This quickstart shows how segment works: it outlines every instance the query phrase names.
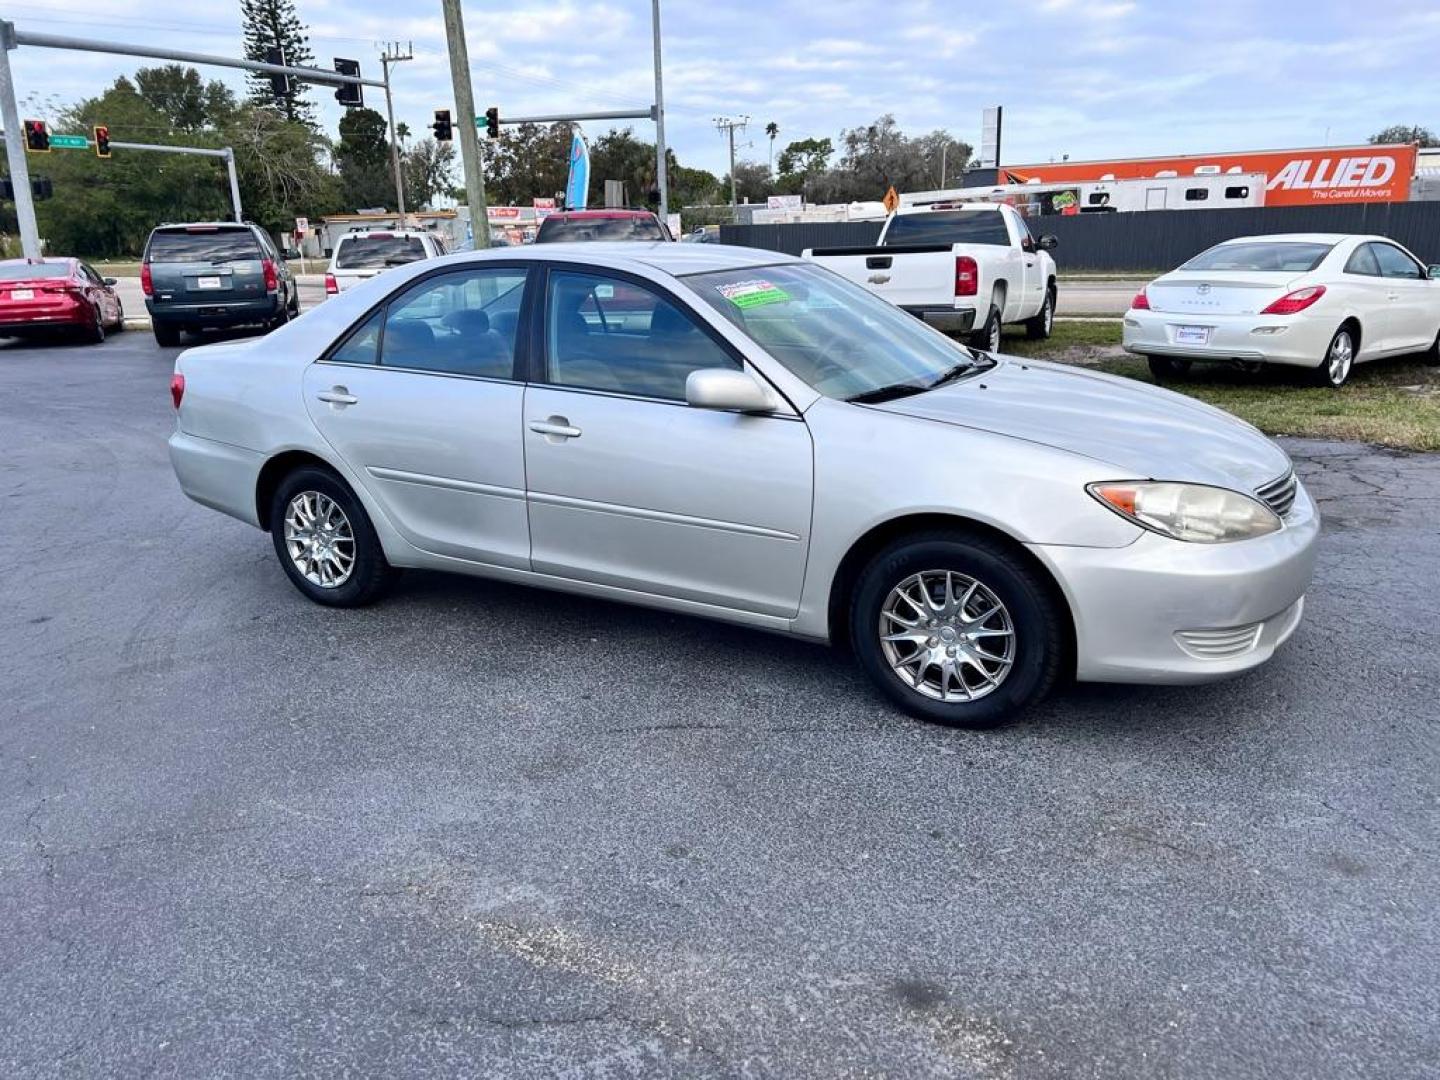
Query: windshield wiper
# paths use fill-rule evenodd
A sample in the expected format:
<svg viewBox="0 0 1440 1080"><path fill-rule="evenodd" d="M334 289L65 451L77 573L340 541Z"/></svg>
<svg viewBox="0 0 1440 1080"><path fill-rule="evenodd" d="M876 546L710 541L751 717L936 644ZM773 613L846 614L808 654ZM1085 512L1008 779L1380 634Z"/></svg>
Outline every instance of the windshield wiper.
<svg viewBox="0 0 1440 1080"><path fill-rule="evenodd" d="M845 400L850 403L873 404L926 392L956 380L974 371L980 366L977 360L967 360L959 363L927 382L923 383L896 383L883 386L851 396Z"/></svg>

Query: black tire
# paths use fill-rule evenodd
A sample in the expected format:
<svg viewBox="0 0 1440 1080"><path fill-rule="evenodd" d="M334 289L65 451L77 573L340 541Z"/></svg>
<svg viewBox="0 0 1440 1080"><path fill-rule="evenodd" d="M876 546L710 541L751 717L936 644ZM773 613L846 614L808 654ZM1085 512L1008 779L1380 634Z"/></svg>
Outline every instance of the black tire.
<svg viewBox="0 0 1440 1080"><path fill-rule="evenodd" d="M1188 359L1172 357L1149 355L1147 361L1151 374L1157 383L1175 381L1185 378L1191 370L1192 362Z"/></svg>
<svg viewBox="0 0 1440 1080"><path fill-rule="evenodd" d="M152 320L152 330L157 345L164 347L173 347L180 345L181 332L179 327L156 320Z"/></svg>
<svg viewBox="0 0 1440 1080"><path fill-rule="evenodd" d="M277 313L266 325L266 332L282 327L288 322L291 316L287 305L281 304Z"/></svg>
<svg viewBox="0 0 1440 1080"><path fill-rule="evenodd" d="M93 318L91 324L81 331L82 340L91 344L103 344L106 338L106 330L103 313L97 305L93 310Z"/></svg>
<svg viewBox="0 0 1440 1080"><path fill-rule="evenodd" d="M988 316L980 329L971 335L971 344L974 348L988 352L998 352L1001 329L1001 311L999 307L992 304Z"/></svg>
<svg viewBox="0 0 1440 1080"><path fill-rule="evenodd" d="M1437 333L1436 339L1426 351L1421 354L1420 358L1422 363L1432 366L1440 366L1440 333Z"/></svg>
<svg viewBox="0 0 1440 1080"><path fill-rule="evenodd" d="M314 602L327 606L351 608L363 606L379 598L392 585L399 573L387 562L373 527L363 507L348 486L333 472L317 466L304 466L287 475L276 488L268 511L272 542L281 566L297 589ZM292 500L305 493L318 493L333 501L343 514L350 528L353 559L346 577L338 584L327 586L316 583L305 576L290 555L286 539L286 514Z"/></svg>
<svg viewBox="0 0 1440 1080"><path fill-rule="evenodd" d="M1355 352L1358 351L1358 339L1352 324L1347 323L1338 328L1319 363L1311 372L1311 381L1318 386L1334 389L1338 389L1346 383L1353 369ZM1349 356L1348 361L1334 361L1339 350L1348 350Z"/></svg>
<svg viewBox="0 0 1440 1080"><path fill-rule="evenodd" d="M1056 291L1053 286L1047 289L1045 300L1041 310L1037 315L1025 322L1027 337L1032 340L1040 340L1047 339L1051 336L1056 299Z"/></svg>
<svg viewBox="0 0 1440 1080"><path fill-rule="evenodd" d="M117 316L115 322L110 328L110 332L115 333L122 332L125 328L125 317L123 305L117 304Z"/></svg>
<svg viewBox="0 0 1440 1080"><path fill-rule="evenodd" d="M1057 680L1065 653L1063 622L1052 588L1012 545L986 535L955 530L920 533L895 542L876 555L861 574L852 593L849 612L850 644L864 672L888 698L912 715L931 722L963 728L986 728L1000 725L1043 698ZM933 571L945 571L969 577L991 593L1004 607L1012 628L1010 666L996 686L971 700L942 700L921 692L895 672L885 654L880 629L883 610L894 589L912 575ZM938 664L921 671L921 681L925 683ZM978 673L961 665L968 677L979 678ZM926 648L917 642L917 655ZM928 639L939 644L939 636Z"/></svg>

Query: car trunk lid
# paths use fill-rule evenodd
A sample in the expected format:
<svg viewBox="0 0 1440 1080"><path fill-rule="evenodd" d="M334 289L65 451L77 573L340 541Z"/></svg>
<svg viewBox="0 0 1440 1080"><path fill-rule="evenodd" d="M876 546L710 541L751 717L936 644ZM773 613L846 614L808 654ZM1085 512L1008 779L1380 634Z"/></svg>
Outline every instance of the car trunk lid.
<svg viewBox="0 0 1440 1080"><path fill-rule="evenodd" d="M1198 271L1172 273L1156 280L1144 289L1151 311L1189 315L1255 315L1296 287L1303 277L1290 271Z"/></svg>

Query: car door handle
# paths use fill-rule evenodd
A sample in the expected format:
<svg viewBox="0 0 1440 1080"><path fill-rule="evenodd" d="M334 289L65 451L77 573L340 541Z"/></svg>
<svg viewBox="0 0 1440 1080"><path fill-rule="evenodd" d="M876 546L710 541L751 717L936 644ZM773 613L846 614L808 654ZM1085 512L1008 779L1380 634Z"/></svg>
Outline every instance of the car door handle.
<svg viewBox="0 0 1440 1080"><path fill-rule="evenodd" d="M544 420L534 420L530 422L529 427L531 431L548 437L562 439L578 438L582 433L580 429L570 425L567 418L560 416L552 416Z"/></svg>
<svg viewBox="0 0 1440 1080"><path fill-rule="evenodd" d="M359 398L349 393L344 387L338 386L329 391L323 391L317 394L318 400L336 405L346 406L356 404Z"/></svg>

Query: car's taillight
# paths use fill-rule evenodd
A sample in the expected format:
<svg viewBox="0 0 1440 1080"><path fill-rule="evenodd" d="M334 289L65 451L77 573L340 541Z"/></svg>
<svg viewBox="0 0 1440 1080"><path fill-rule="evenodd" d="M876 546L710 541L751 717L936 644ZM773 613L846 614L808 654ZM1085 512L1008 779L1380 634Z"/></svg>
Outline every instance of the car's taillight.
<svg viewBox="0 0 1440 1080"><path fill-rule="evenodd" d="M262 271L264 279L264 285L267 292L272 292L278 290L278 277L276 267L274 261L267 258L262 260Z"/></svg>
<svg viewBox="0 0 1440 1080"><path fill-rule="evenodd" d="M338 294L339 290L337 280L333 274L327 273L324 279L324 287L327 295L331 295Z"/></svg>
<svg viewBox="0 0 1440 1080"><path fill-rule="evenodd" d="M1327 292L1324 285L1315 285L1290 292L1263 309L1259 314L1270 315L1291 315L1307 309L1320 299Z"/></svg>
<svg viewBox="0 0 1440 1080"><path fill-rule="evenodd" d="M978 291L978 267L975 259L969 256L956 256L955 263L955 271L954 296L975 296Z"/></svg>
<svg viewBox="0 0 1440 1080"><path fill-rule="evenodd" d="M1143 288L1135 296L1132 301L1131 310L1151 310L1147 294Z"/></svg>
<svg viewBox="0 0 1440 1080"><path fill-rule="evenodd" d="M142 262L140 270L140 281L143 294L148 296L153 294L153 281L150 264Z"/></svg>
<svg viewBox="0 0 1440 1080"><path fill-rule="evenodd" d="M174 408L178 410L184 395L185 387L185 378L183 374L175 373L172 377L170 385L170 389Z"/></svg>

